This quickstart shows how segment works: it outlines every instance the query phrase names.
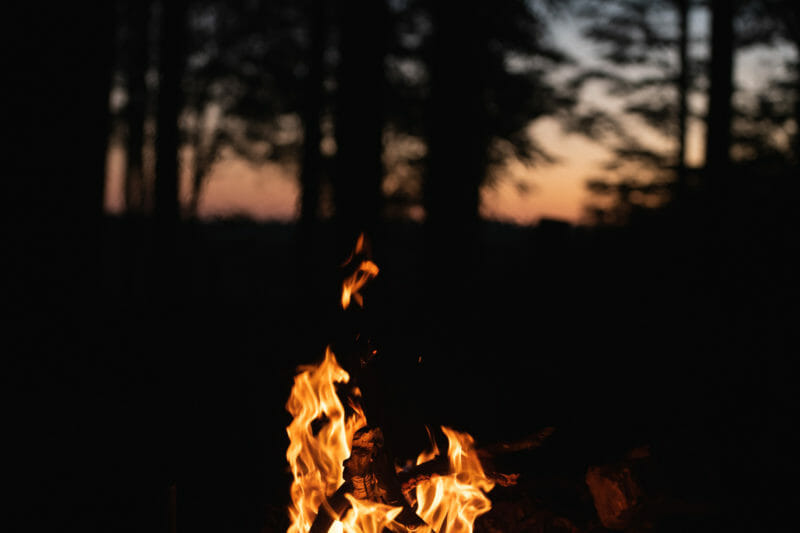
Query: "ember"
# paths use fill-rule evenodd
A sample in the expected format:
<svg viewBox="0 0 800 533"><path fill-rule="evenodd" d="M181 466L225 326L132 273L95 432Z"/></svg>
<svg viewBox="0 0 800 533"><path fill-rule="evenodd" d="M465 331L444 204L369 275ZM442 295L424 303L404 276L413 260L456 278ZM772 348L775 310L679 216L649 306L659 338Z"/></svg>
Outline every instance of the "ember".
<svg viewBox="0 0 800 533"><path fill-rule="evenodd" d="M294 419L287 428L290 443L286 454L292 474L289 533L323 532L376 533L385 529L396 531L471 533L476 518L490 510L492 504L486 495L496 483L486 474L471 436L446 427L441 428L448 440L447 454L442 456L432 438L432 450L419 455L415 467L401 471L386 454L382 429L369 426L361 405L361 391L356 387L347 388L347 409L342 402L336 389L350 383L350 375L339 364L329 347L321 364L299 368L286 407ZM363 306L363 299L359 292L369 279L377 275L378 267L368 259L363 259L342 285L342 308L347 309L351 299ZM358 241L351 260L364 252L363 234Z"/></svg>

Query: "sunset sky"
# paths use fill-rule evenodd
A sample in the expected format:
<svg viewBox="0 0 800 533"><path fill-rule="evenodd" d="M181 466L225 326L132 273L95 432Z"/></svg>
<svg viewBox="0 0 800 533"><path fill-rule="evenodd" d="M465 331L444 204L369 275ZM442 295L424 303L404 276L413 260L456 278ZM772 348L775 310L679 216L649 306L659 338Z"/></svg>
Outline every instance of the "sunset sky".
<svg viewBox="0 0 800 533"><path fill-rule="evenodd" d="M517 161L510 161L490 186L483 187L481 214L487 218L522 224L535 224L542 217L562 219L574 223L580 222L586 205L590 198L585 189L586 178L596 176L609 155L600 143L575 134L565 134L554 119L544 118L531 122L529 129L542 146L557 158L554 164L528 167ZM291 221L296 215L299 195L298 181L294 171L274 163L255 165L240 159L223 158L213 168L206 180L198 212L203 219L239 215L259 220ZM760 48L737 56L735 77L738 86L752 88L767 77L766 72L780 66L781 56L773 49ZM113 144L109 152L106 198L106 207L111 212L121 212L125 158L124 149ZM583 39L575 22L562 19L553 33L556 43L587 65L597 60L590 44ZM690 119L688 135L687 162L690 166L702 164L704 128L703 121ZM691 22L690 32L696 37L707 34L708 20L705 11L697 11ZM614 103L601 93L590 93L584 97L607 109L614 109ZM691 103L694 110L702 112L704 105L702 98L695 98ZM665 140L652 136L651 146L665 145ZM184 176L184 191L189 176ZM698 56L707 53L700 48Z"/></svg>

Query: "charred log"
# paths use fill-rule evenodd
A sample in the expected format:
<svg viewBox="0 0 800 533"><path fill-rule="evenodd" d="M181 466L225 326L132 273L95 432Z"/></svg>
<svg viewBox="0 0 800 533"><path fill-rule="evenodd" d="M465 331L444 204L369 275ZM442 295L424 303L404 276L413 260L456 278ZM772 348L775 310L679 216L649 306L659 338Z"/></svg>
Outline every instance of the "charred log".
<svg viewBox="0 0 800 533"><path fill-rule="evenodd" d="M486 477L498 485L505 487L516 485L519 474L513 473L502 473L495 468L493 459L501 454L534 449L540 446L554 431L554 427L546 427L538 432L518 441L496 443L476 450ZM434 459L406 469L398 473L398 477L403 493L409 501L414 501L413 492L417 485L430 479L434 476L445 476L452 473L448 457L444 455L437 455Z"/></svg>
<svg viewBox="0 0 800 533"><path fill-rule="evenodd" d="M353 485L347 481L336 490L337 491L323 502L308 533L327 533L334 521L343 516L349 506L349 501L345 498L345 494L353 492Z"/></svg>
<svg viewBox="0 0 800 533"><path fill-rule="evenodd" d="M401 484L385 448L383 433L379 427L365 427L357 431L353 438L351 455L344 463L344 474L345 482L321 508L311 527L311 533L320 532L327 532L333 521L342 517L350 506L344 495L349 493L359 499L372 501L402 508L402 512L394 520L412 531L427 524L410 507L401 489Z"/></svg>
<svg viewBox="0 0 800 533"><path fill-rule="evenodd" d="M435 476L444 476L452 474L449 458L445 455L439 455L428 461L401 471L397 472L387 451L382 430L377 427L365 427L356 432L353 438L351 455L344 463L344 483L322 504L309 533L326 533L334 521L343 517L351 505L344 495L349 493L359 499L377 502L403 508L394 520L412 531L426 524L416 513L412 507L415 501L414 491L417 486ZM477 450L485 475L499 486L510 486L516 484L519 475L499 472L494 467L493 458L499 455L538 448L553 432L555 428L547 427L532 435L517 441L496 443Z"/></svg>
<svg viewBox="0 0 800 533"><path fill-rule="evenodd" d="M516 441L495 443L484 448L478 448L479 455L488 457L495 456L500 454L516 452L538 448L556 429L549 426L527 437Z"/></svg>

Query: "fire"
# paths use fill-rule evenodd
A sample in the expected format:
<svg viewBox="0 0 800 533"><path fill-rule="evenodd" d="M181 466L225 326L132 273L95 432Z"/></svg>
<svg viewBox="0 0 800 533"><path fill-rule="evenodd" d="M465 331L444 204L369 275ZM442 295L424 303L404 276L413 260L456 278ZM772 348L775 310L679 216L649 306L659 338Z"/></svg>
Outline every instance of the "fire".
<svg viewBox="0 0 800 533"><path fill-rule="evenodd" d="M349 374L339 366L332 351L328 349L320 366L300 367L300 373L296 376L286 407L294 419L287 428L290 443L286 454L293 476L291 490L292 506L289 511L292 523L288 533L304 533L309 530L321 504L343 483L343 461L349 457L353 434L367 423L362 410L358 409L349 417L345 417L345 409L338 397L335 387L337 383L348 383ZM319 428L312 427L317 423L321 424Z"/></svg>
<svg viewBox="0 0 800 533"><path fill-rule="evenodd" d="M441 427L449 442L447 456L447 473L429 476L400 497L400 506L364 499L363 485L358 497L350 493L341 494L355 485L353 479L345 486L345 462L350 458L355 434L368 424L360 403L360 391L353 387L347 401L351 412L349 416L337 393L337 384L347 384L351 377L338 363L329 347L321 364L299 367L286 407L293 419L287 430L290 442L286 455L293 477L290 492L292 502L289 511L291 523L287 533L308 533L315 525L315 532L320 530L314 519L325 509L332 516L336 515L330 499L336 492L340 501L350 505L329 528L329 533L378 533L382 531L426 533L470 533L476 518L491 509L491 503L486 494L495 484L485 475L471 436L445 427ZM369 279L378 274L378 267L366 258L342 285L342 307L346 309L352 299L363 306L359 291ZM380 433L380 429L360 431L355 457L369 466L369 455L363 455L365 436ZM439 452L434 443L432 450L418 455L417 465L439 457ZM362 252L364 244L362 235L358 241L354 255ZM378 486L377 491L369 494L382 494L383 487ZM360 483L367 483L368 472ZM389 498L389 503L399 503Z"/></svg>
<svg viewBox="0 0 800 533"><path fill-rule="evenodd" d="M379 270L376 264L369 259L365 259L360 263L355 272L343 281L342 286L341 304L343 309L348 309L352 298L358 305L363 307L363 298L359 291L369 280L377 275ZM352 261L356 255L363 253L365 248L364 234L361 234L358 239L353 253L345 263L346 264Z"/></svg>
<svg viewBox="0 0 800 533"><path fill-rule="evenodd" d="M403 510L399 507L395 507L380 503L371 502L356 498L349 493L345 496L352 506L340 523L343 533L380 533L384 528L392 527L394 518ZM330 531L335 531L339 526L336 522Z"/></svg>
<svg viewBox="0 0 800 533"><path fill-rule="evenodd" d="M417 514L431 527L430 531L454 533L472 533L475 519L491 509L491 502L485 493L491 491L495 483L486 477L475 449L473 438L469 435L443 426L442 430L447 437L449 442L448 455L451 473L444 476L433 476L430 480L420 483L416 488L416 496L418 503ZM433 458L438 452L434 444L433 453L421 453L417 460L418 465Z"/></svg>

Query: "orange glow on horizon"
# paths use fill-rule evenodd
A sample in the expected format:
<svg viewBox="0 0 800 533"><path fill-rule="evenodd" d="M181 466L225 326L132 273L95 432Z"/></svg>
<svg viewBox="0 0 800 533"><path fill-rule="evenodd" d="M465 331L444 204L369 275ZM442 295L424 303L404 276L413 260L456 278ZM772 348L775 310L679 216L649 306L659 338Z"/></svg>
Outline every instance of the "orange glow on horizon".
<svg viewBox="0 0 800 533"><path fill-rule="evenodd" d="M530 126L531 131L557 159L555 163L529 167L518 161L510 161L497 171L493 183L482 188L480 213L483 218L522 225L535 225L542 218L556 218L575 224L580 223L584 208L591 198L585 187L587 178L602 173L602 166L609 153L597 143L577 135L565 135L554 120L541 120ZM228 158L217 163L206 180L198 207L198 215L204 219L244 216L259 221L291 222L297 219L300 191L296 169L270 162L258 165L240 159ZM108 213L121 214L124 210L125 149L119 145L112 145L108 151L105 205ZM700 119L689 123L687 161L691 167L702 163L703 124ZM190 177L184 164L182 172L181 195L183 203L187 202ZM420 206L414 211L416 220L421 220L423 211ZM182 153L185 162L191 158Z"/></svg>

